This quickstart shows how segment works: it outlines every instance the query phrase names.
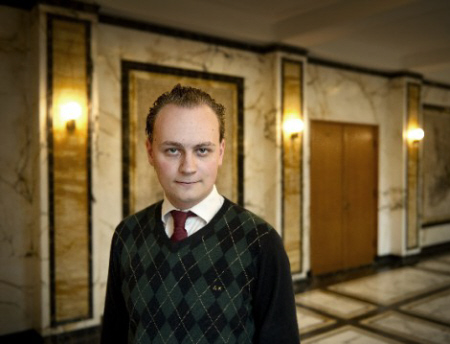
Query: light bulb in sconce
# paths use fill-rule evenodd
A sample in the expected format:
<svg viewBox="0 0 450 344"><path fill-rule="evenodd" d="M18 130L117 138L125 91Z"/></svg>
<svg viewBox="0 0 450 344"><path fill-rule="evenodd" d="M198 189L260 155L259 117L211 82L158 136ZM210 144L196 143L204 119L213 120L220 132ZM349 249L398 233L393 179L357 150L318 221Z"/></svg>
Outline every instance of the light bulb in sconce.
<svg viewBox="0 0 450 344"><path fill-rule="evenodd" d="M66 123L66 127L67 131L71 133L75 131L76 127L76 120L81 117L82 112L82 108L80 104L79 103L74 101L70 101L65 103L60 106L60 111L62 120Z"/></svg>
<svg viewBox="0 0 450 344"><path fill-rule="evenodd" d="M304 122L299 118L293 118L286 120L283 124L283 130L288 137L294 138L298 137L299 133L301 133L304 129Z"/></svg>
<svg viewBox="0 0 450 344"><path fill-rule="evenodd" d="M408 130L407 137L410 142L417 143L423 139L424 137L424 130L420 128L416 128Z"/></svg>

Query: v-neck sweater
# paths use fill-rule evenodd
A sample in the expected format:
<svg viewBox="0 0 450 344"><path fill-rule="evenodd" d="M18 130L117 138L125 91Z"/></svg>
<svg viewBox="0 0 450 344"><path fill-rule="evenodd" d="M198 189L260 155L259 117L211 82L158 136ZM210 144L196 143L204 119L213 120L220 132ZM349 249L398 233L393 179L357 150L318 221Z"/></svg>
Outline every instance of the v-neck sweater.
<svg viewBox="0 0 450 344"><path fill-rule="evenodd" d="M209 223L191 236L179 242L173 242L168 238L161 220L161 201L123 220L116 229L112 241L101 343L299 343L298 332L289 263L280 238L274 229L260 218L249 211L225 199L223 206Z"/></svg>

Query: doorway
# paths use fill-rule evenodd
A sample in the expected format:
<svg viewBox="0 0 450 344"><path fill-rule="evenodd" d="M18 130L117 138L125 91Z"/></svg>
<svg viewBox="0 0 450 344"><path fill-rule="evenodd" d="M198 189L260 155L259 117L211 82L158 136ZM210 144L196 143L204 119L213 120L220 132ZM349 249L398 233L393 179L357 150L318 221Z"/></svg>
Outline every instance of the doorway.
<svg viewBox="0 0 450 344"><path fill-rule="evenodd" d="M376 254L377 240L377 190L378 168L378 126L318 121L311 121L311 130L310 172L311 178L311 229L310 233L311 251L311 272L315 275L333 272L365 265L372 263Z"/></svg>

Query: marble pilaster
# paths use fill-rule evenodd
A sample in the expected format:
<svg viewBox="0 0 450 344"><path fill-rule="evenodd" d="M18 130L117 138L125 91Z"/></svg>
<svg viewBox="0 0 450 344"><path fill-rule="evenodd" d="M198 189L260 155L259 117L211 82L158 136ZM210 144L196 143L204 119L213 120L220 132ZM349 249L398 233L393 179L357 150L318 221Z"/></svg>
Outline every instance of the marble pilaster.
<svg viewBox="0 0 450 344"><path fill-rule="evenodd" d="M39 216L39 176L34 172L38 169L39 153L38 130L36 111L37 94L35 87L37 69L34 41L35 22L33 17L29 12L1 6L0 19L2 26L0 33L1 46L0 51L0 101L2 108L0 119L0 126L2 133L0 137L0 213L2 220L0 227L0 334L22 331L33 327L35 319L35 302L38 291L39 269L40 257L38 235L39 224L37 220Z"/></svg>

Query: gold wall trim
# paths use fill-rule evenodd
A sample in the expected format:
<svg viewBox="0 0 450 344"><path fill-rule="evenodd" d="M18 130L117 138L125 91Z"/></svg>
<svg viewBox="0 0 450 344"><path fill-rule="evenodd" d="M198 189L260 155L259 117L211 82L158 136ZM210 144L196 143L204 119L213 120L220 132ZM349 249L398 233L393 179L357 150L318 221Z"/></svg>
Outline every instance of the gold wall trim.
<svg viewBox="0 0 450 344"><path fill-rule="evenodd" d="M303 177L302 163L303 147L303 133L289 133L282 129L282 235L285 248L290 261L292 273L301 273L303 264L302 259L302 243L303 201L302 197L303 191L302 181ZM290 60L286 59L282 59L281 69L282 89L282 124L289 120L296 119L304 120L303 111L303 88L304 66L303 62Z"/></svg>
<svg viewBox="0 0 450 344"><path fill-rule="evenodd" d="M50 299L51 325L55 326L69 322L92 318L92 264L91 185L91 158L90 111L91 77L90 22L56 15L47 14L47 62L48 112L47 130L48 148L50 262ZM66 119L64 115L76 117Z"/></svg>

